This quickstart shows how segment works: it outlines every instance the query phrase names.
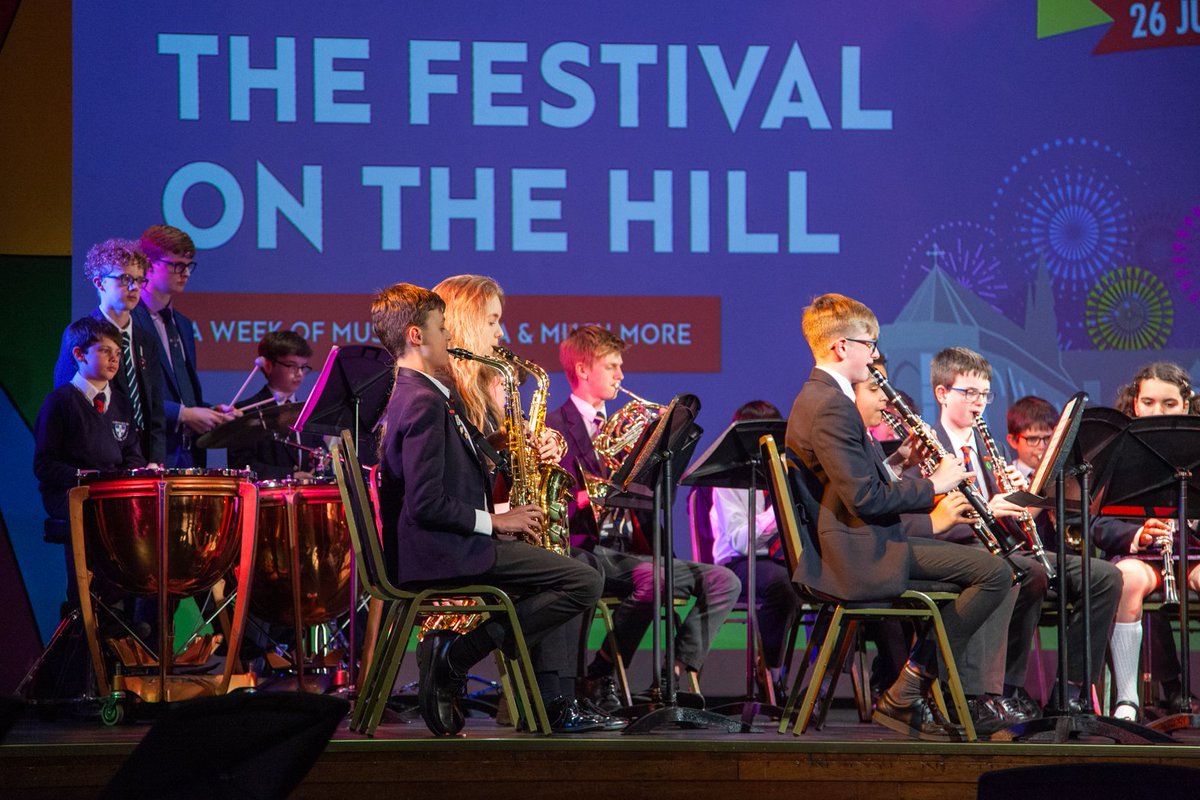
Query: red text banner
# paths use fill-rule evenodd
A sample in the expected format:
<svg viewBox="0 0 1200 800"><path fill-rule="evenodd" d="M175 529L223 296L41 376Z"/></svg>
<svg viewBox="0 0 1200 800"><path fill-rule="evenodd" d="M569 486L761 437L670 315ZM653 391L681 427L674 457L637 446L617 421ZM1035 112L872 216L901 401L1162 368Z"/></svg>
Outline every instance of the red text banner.
<svg viewBox="0 0 1200 800"><path fill-rule="evenodd" d="M1196 0L1153 0L1149 2L1131 2L1127 0L1093 0L1094 4L1112 17L1113 23L1092 52L1097 55L1155 48L1200 45L1200 3Z"/></svg>
<svg viewBox="0 0 1200 800"><path fill-rule="evenodd" d="M553 372L558 368L558 344L578 325L592 323L611 329L631 346L625 357L626 372L720 372L721 329L720 298L712 296L508 296L503 321L509 347ZM306 338L314 348L313 367L319 366L333 345L377 344L369 320L370 295L189 293L178 300L179 310L193 319L196 327L199 365L204 370L233 371L253 368L259 340L270 331L292 329Z"/></svg>

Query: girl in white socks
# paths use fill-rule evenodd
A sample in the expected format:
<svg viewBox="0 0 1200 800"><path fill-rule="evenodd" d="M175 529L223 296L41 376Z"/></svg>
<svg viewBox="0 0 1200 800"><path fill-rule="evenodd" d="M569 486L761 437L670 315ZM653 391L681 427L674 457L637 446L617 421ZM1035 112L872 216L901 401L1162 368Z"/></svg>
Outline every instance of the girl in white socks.
<svg viewBox="0 0 1200 800"><path fill-rule="evenodd" d="M1144 523L1130 522L1112 518L1099 518L1093 527L1093 542L1115 558L1123 578L1123 589L1110 642L1117 699L1113 715L1121 719L1136 720L1139 716L1137 681L1142 637L1143 600L1161 586L1161 558L1157 556L1161 542L1175 531L1171 520L1147 519ZM1164 415L1200 414L1200 404L1186 372L1175 363L1156 362L1143 367L1130 383L1119 391L1116 408L1133 417ZM1188 573L1188 586L1200 592L1200 565ZM1155 551L1147 559L1146 550Z"/></svg>

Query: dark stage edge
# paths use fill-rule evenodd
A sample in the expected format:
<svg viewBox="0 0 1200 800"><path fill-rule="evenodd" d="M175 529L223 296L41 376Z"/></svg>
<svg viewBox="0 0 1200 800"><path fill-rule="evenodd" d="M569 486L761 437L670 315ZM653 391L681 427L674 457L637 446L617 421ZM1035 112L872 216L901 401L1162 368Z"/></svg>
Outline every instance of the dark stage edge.
<svg viewBox="0 0 1200 800"><path fill-rule="evenodd" d="M1176 745L1122 746L1101 742L1041 743L983 742L972 744L931 743L907 740L879 726L858 723L853 712L835 709L824 730L799 737L779 734L765 723L760 734L733 734L666 730L655 735L634 737L615 734L539 737L506 732L487 719L469 720L465 738L430 738L420 722L382 724L374 740L347 732L344 725L292 797L370 799L484 797L495 800L552 796L572 800L653 797L657 800L735 797L732 793L800 787L810 797L834 800L891 797L913 800L975 799L978 775L994 769L1061 763L1114 762L1164 764L1200 768L1200 732L1182 732ZM94 797L132 750L148 726L137 724L108 729L90 722L51 723L20 722L0 748L0 795L13 799Z"/></svg>

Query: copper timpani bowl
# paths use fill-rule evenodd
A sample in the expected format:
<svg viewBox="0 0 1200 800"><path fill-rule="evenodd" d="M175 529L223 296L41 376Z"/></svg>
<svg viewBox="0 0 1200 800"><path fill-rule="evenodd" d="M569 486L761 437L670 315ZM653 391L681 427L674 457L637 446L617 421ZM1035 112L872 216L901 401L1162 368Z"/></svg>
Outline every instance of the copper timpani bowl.
<svg viewBox="0 0 1200 800"><path fill-rule="evenodd" d="M276 481L259 483L258 537L251 607L255 614L280 625L296 625L291 580L298 575L301 623L306 626L326 623L349 610L349 586L351 574L351 547L346 519L338 487L334 481ZM295 525L296 554L294 562L290 544L289 524ZM294 519L289 522L289 516L294 510Z"/></svg>
<svg viewBox="0 0 1200 800"><path fill-rule="evenodd" d="M239 488L248 478L248 473L229 470L142 470L87 475L80 480L89 486L89 498L84 507L84 535L90 568L128 593L151 596L158 593L159 557L163 543L166 551L168 593L181 597L205 591L232 569L240 554L240 505ZM160 510L165 506L165 529L160 532Z"/></svg>

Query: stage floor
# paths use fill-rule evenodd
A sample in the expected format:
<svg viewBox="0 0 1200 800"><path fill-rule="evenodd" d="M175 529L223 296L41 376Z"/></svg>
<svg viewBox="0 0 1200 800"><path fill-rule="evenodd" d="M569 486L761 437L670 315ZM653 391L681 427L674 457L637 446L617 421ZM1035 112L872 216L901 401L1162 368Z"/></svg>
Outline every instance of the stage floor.
<svg viewBox="0 0 1200 800"><path fill-rule="evenodd" d="M493 800L552 796L579 800L621 797L689 798L718 797L728 800L730 793L784 788L802 790L807 798L905 798L909 800L974 798L978 775L989 770L1058 763L1115 762L1158 763L1200 768L1200 731L1177 732L1178 743L1149 746L1114 745L1101 740L1060 744L1008 742L936 743L912 741L877 725L859 723L853 709L834 708L824 729L800 736L782 735L764 718L758 719L758 732L726 734L703 730L661 729L650 735L630 736L612 733L541 737L515 733L485 717L469 719L464 735L450 740L431 737L419 719L407 724L391 715L372 739L348 732L344 723L294 796L298 798L450 798L480 796ZM70 798L95 796L148 729L146 721L106 729L95 720L48 721L20 720L0 748L0 795L9 798Z"/></svg>

